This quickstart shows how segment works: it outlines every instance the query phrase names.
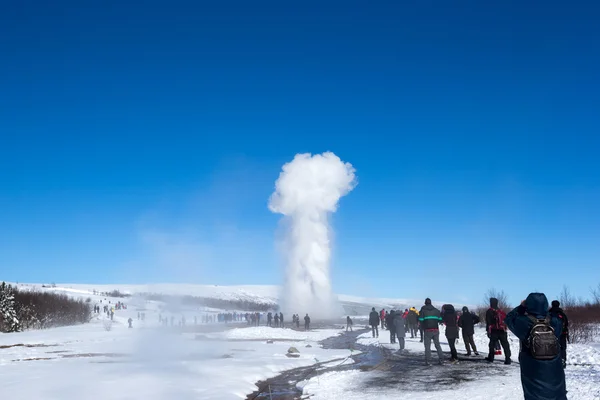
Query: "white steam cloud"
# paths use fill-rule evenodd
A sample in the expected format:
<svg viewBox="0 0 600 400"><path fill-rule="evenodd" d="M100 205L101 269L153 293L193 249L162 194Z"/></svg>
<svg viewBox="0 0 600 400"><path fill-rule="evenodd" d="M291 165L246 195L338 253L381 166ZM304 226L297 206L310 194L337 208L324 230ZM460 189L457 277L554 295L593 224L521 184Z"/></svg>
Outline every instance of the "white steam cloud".
<svg viewBox="0 0 600 400"><path fill-rule="evenodd" d="M276 183L276 189L269 200L269 208L272 212L283 214L286 222L285 240L283 249L286 269L283 300L286 313L299 313L301 318L306 313L310 313L311 317L323 318L332 316L333 306L329 267L331 256L331 230L328 219L330 214L336 212L339 199L350 192L356 185L355 170L350 163L345 163L333 153L327 152L321 155L297 154L293 160L283 166L282 171Z"/></svg>

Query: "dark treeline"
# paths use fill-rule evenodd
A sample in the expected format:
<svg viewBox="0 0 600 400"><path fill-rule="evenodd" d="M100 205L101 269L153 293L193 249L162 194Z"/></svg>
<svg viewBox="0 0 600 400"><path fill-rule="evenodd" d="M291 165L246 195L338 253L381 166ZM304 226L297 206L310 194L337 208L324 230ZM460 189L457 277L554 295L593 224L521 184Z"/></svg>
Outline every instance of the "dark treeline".
<svg viewBox="0 0 600 400"><path fill-rule="evenodd" d="M0 313L0 331L11 332L32 329L40 329L85 323L91 320L91 306L81 299L77 300L64 294L31 290L22 290L3 283L0 287L0 301L2 309Z"/></svg>
<svg viewBox="0 0 600 400"><path fill-rule="evenodd" d="M278 307L276 303L269 302L267 303L244 300L229 300L210 298L192 296L188 295L182 296L173 296L169 295L146 293L148 294L141 294L149 300L160 301L167 303L171 303L178 302L183 305L214 308L218 309L260 312L266 312L274 309Z"/></svg>

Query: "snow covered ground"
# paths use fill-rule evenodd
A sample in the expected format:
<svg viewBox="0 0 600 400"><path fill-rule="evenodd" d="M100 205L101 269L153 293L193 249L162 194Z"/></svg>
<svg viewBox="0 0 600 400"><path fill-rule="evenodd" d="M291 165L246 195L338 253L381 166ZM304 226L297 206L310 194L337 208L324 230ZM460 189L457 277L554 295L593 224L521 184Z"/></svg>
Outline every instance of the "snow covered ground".
<svg viewBox="0 0 600 400"><path fill-rule="evenodd" d="M299 384L303 391L303 395L310 396L310 400L361 400L365 398L372 400L383 400L397 397L399 392L404 397L416 400L454 398L459 390L460 397L476 400L498 399L515 400L523 399L518 362L510 366L503 366L504 356L497 356L495 364L480 363L476 364L463 360L457 365L447 364L443 366L422 367L422 372L411 366L407 378L395 383L396 377L390 378L390 373L376 369L366 372L356 370L328 372ZM571 345L569 349L568 367L566 371L568 395L569 400L600 400L600 351L592 346L586 345ZM390 344L389 331L381 331L378 340L369 332L359 336L358 343L371 346L381 346L389 349L398 350L398 344ZM424 349L418 338L414 339L406 338L406 354L395 356L394 361L398 363L409 362L408 356L416 356L424 362ZM444 381L442 379L453 374L460 368L464 368L465 364L474 364L467 367L480 369L475 379L465 379L458 382L450 380ZM484 329L477 329L475 340L482 358L486 355L488 341ZM510 333L509 338L513 355L513 360L517 361L519 348L518 340ZM442 328L440 338L442 349L446 354L450 350ZM457 351L464 356L466 352L463 342L459 341ZM442 380L441 387L431 383ZM432 345L432 356L435 360L436 354ZM414 380L414 384L406 385L406 381Z"/></svg>
<svg viewBox="0 0 600 400"><path fill-rule="evenodd" d="M256 389L256 382L276 375L285 370L313 364L317 361L342 360L348 356L347 350L323 350L315 341L340 333L336 330L318 331L305 333L282 329L264 328L237 329L217 335L210 341L195 340L175 329L150 328L137 321L136 311L120 309L110 331L105 330L105 320L96 317L90 324L14 334L0 334L0 381L3 396L10 398L80 400L97 399L211 399L220 400L244 398ZM285 355L291 345L300 351L300 358L289 358ZM134 329L128 329L124 321L130 316L135 318ZM273 343L267 344L267 339L274 339Z"/></svg>

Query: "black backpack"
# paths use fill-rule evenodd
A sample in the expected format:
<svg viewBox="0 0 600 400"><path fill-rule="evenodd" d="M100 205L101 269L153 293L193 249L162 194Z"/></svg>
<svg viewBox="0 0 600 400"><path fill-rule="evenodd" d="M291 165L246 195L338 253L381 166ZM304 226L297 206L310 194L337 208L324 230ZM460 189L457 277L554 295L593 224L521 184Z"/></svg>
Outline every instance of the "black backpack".
<svg viewBox="0 0 600 400"><path fill-rule="evenodd" d="M529 318L533 323L527 341L527 346L532 357L537 360L554 360L560 353L560 346L554 330L550 324L551 320L549 316L544 319L538 319L530 315Z"/></svg>

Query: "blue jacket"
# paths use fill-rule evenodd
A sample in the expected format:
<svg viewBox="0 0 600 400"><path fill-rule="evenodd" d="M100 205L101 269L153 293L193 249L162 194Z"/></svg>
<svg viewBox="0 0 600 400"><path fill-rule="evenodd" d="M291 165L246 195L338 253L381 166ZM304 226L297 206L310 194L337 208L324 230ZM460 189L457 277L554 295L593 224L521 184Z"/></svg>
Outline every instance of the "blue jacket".
<svg viewBox="0 0 600 400"><path fill-rule="evenodd" d="M565 376L560 355L553 360L548 361L536 360L529 353L525 345L533 323L526 315L532 315L539 319L547 318L548 310L548 301L544 293L531 293L527 298L524 306L518 306L507 315L505 322L508 327L521 341L521 351L519 355L519 359L521 370L521 377L525 400L567 400L566 393ZM553 316L551 323L557 337L560 337L563 323Z"/></svg>

